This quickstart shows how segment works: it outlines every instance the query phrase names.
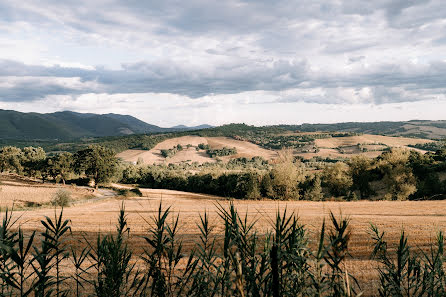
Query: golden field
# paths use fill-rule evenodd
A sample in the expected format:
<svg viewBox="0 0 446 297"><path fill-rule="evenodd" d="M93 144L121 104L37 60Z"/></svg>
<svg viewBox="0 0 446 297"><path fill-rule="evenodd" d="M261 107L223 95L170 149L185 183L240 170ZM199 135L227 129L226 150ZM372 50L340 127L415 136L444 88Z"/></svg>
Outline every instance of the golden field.
<svg viewBox="0 0 446 297"><path fill-rule="evenodd" d="M366 293L372 291L377 281L376 263L369 258L372 249L369 231L370 223L376 224L382 231L386 231L386 237L389 241L391 250L398 241L400 232L404 229L409 237L409 242L416 252L417 248L426 249L433 240L438 230L446 230L446 201L381 201L329 202L292 201L280 202L268 200L256 201L238 200L233 202L241 214L247 214L250 220L256 221L256 228L260 233L264 233L271 228L271 223L277 211L293 211L298 214L301 223L307 226L310 238L316 240L318 232L324 219L327 219L330 212L350 218L352 236L350 244L351 257L346 264L348 271L357 277ZM93 240L98 232L106 233L114 230L119 209L123 202L128 216L130 229L133 235L131 245L135 252L141 251L144 243L140 236L144 234L160 203L165 207L172 207L173 215L180 215L180 231L187 249L197 240L199 215L208 212L216 234L222 234L223 229L218 216L218 204L226 208L230 201L218 197L167 190L141 189L144 197L131 197L124 200L118 196L100 200L87 200L83 203L69 207L64 210L64 216L72 221L73 236L81 238L81 234ZM26 230L39 229L41 218L54 215L54 208L48 207L14 212L16 217L20 217L19 224ZM35 189L28 183L22 185L21 199L33 199ZM45 193L51 194L51 188L46 188L45 192L39 193L39 199L44 199Z"/></svg>
<svg viewBox="0 0 446 297"><path fill-rule="evenodd" d="M237 149L237 154L235 155L219 158L226 161L232 158L244 157L251 158L256 156L260 156L267 160L273 159L277 157L277 152L265 149L255 144L245 141L241 141L226 137L211 137L187 136L174 138L168 139L158 144L152 150L135 150L133 149L124 151L118 154L117 157L129 162L137 162L140 157L143 160L144 164L164 164L187 162L197 162L201 164L207 162L212 163L216 162L216 158L210 158L204 150L197 151L195 147L201 143L210 145L214 149L220 149L224 147L235 148ZM165 159L161 154L161 149L170 149L179 144L183 146L183 150L178 152L173 156ZM189 148L185 147L189 144L193 146Z"/></svg>
<svg viewBox="0 0 446 297"><path fill-rule="evenodd" d="M0 175L0 209L4 209L6 207L11 208L13 205L16 209L20 208L45 205L49 204L58 190L63 189L69 192L73 201L74 202L91 198L99 195L91 189L73 186L56 185L52 183L43 183L40 181L35 181L25 178L21 178L14 175Z"/></svg>
<svg viewBox="0 0 446 297"><path fill-rule="evenodd" d="M257 156L263 157L266 160L272 160L278 157L277 151L266 149L247 141L236 140L228 137L214 137L184 136L168 139L159 143L152 150L142 150L132 149L121 152L116 156L125 161L136 163L138 159L142 160L144 164L164 164L188 162L197 162L200 164L208 162L211 163L217 162L215 158L210 158L204 150L197 151L195 147L200 143L207 144L214 149L220 149L224 147L237 148L237 154L218 158L224 161L241 157L251 158ZM409 145L422 144L432 142L432 140L413 138L385 136L379 135L364 134L359 136L335 137L324 138L315 140L314 144L319 149L318 152L300 152L295 154L308 159L314 157L345 158L361 154L371 158L374 158L380 155L386 147L398 147L415 150L421 153L425 153L425 151L409 147ZM183 146L183 150L178 152L173 156L165 159L161 154L161 149L170 149L179 144ZM358 149L357 144L361 144L370 151L362 152ZM309 133L289 133L285 135L304 135ZM188 144L193 146L187 149Z"/></svg>

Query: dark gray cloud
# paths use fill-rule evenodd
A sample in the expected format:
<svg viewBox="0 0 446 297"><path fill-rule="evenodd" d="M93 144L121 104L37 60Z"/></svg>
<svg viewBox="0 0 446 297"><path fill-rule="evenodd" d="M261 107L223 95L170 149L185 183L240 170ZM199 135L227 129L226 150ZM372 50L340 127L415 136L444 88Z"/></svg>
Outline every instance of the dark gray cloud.
<svg viewBox="0 0 446 297"><path fill-rule="evenodd" d="M12 61L0 61L0 76L4 83L0 85L0 97L2 101L26 101L40 99L50 95L93 93L97 92L113 94L122 93L172 93L196 98L211 94L232 94L256 90L275 91L300 88L304 90L314 88L371 88L375 96L374 103L380 104L384 103L423 100L426 96L404 97L404 92L394 92L391 88L399 88L414 94L418 90L425 95L427 89L433 89L435 94L444 89L444 77L446 77L446 62L439 61L424 67L409 67L403 68L397 64L390 64L366 73L354 73L334 75L311 71L305 61L291 63L287 61L276 61L269 63L240 64L217 68L210 72L198 72L181 65L143 62L123 65L122 70L110 70L104 69L88 70L76 68L32 66ZM299 98L284 98L283 103L298 100L321 103L337 103L336 98L329 96L306 96ZM355 57L354 60L362 60L362 57Z"/></svg>
<svg viewBox="0 0 446 297"><path fill-rule="evenodd" d="M39 99L46 96L66 93L71 94L70 90L76 90L75 94L82 92L87 93L100 91L112 94L119 93L171 93L189 96L195 98L211 94L230 94L255 90L279 90L297 86L306 79L306 64L303 60L298 62L280 61L275 61L266 65L264 63L240 64L219 67L210 72L204 71L198 72L193 69L170 63L156 62L152 63L144 62L123 65L121 70L112 70L102 69L92 70L58 67L30 66L13 61L0 61L0 76L5 81L12 77L41 78L32 80L28 79L11 79L5 88L0 85L0 100L21 100L25 101ZM75 87L69 87L73 82L57 79L59 78L78 78L79 82L75 80ZM20 92L16 91L23 88L27 89ZM17 96L12 96L13 92L17 92Z"/></svg>

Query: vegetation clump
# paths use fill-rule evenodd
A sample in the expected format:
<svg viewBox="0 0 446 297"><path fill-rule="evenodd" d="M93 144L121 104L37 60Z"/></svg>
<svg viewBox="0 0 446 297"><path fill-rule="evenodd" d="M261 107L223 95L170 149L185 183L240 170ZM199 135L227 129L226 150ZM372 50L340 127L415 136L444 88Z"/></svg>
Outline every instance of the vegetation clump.
<svg viewBox="0 0 446 297"><path fill-rule="evenodd" d="M142 193L139 188L136 188L132 189L118 189L118 195L124 197L135 197L133 196L141 197L143 196Z"/></svg>
<svg viewBox="0 0 446 297"><path fill-rule="evenodd" d="M67 190L63 189L59 189L54 195L51 201L51 204L55 206L64 207L68 207L72 200L71 193Z"/></svg>
<svg viewBox="0 0 446 297"><path fill-rule="evenodd" d="M178 145L170 149L162 149L161 151L161 155L165 158L171 157L175 155L178 152L183 150L183 149L182 145L178 144Z"/></svg>
<svg viewBox="0 0 446 297"><path fill-rule="evenodd" d="M211 158L214 158L220 156L228 156L237 154L237 151L235 147L233 148L223 147L225 148L219 149L207 149L206 152Z"/></svg>

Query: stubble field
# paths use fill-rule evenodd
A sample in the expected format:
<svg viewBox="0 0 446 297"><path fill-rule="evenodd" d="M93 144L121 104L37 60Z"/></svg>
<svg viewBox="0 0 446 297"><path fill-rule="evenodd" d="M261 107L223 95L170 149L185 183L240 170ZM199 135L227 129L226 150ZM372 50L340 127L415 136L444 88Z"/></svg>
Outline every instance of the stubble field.
<svg viewBox="0 0 446 297"><path fill-rule="evenodd" d="M414 250L426 249L433 240L438 230L446 230L446 201L391 201L325 202L291 201L284 202L270 201L246 201L232 201L241 214L247 214L249 219L256 222L256 229L261 235L269 230L277 211L293 211L298 214L300 222L306 226L311 239L316 240L323 220L328 218L330 211L336 215L350 218L351 222L350 226L352 234L350 245L351 258L346 263L346 269L359 280L366 295L374 290L377 280L376 263L370 259L372 241L369 234L370 223L376 224L382 231L386 231L386 236L393 251L399 237L400 232L404 229ZM208 212L216 235L222 235L223 228L218 215L218 205L228 208L230 201L218 197L167 190L141 189L144 197L132 197L124 199L117 197L91 201L69 207L64 210L64 216L71 220L73 236L81 242L83 237L94 241L98 232L106 233L114 230L119 209L123 203L127 212L131 234L131 246L137 255L145 245L141 237L145 233L161 202L164 207L172 207L172 218L179 214L180 232L186 248L190 249L197 239L199 215ZM54 208L49 207L15 212L15 217L20 217L19 224L28 231L40 228L40 220L45 216L54 216Z"/></svg>

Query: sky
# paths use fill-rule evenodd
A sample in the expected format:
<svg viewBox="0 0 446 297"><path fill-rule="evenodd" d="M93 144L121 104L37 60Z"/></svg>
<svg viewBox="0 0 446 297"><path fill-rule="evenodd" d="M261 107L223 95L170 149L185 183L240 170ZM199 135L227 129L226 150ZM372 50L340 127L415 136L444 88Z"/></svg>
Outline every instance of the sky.
<svg viewBox="0 0 446 297"><path fill-rule="evenodd" d="M130 114L149 123L161 126L239 123L258 125L344 122L349 121L446 120L446 6L443 0L344 0L274 0L216 0L165 0L161 1L65 0L0 0L0 109L10 109L25 112L52 112L66 110L81 112Z"/></svg>

